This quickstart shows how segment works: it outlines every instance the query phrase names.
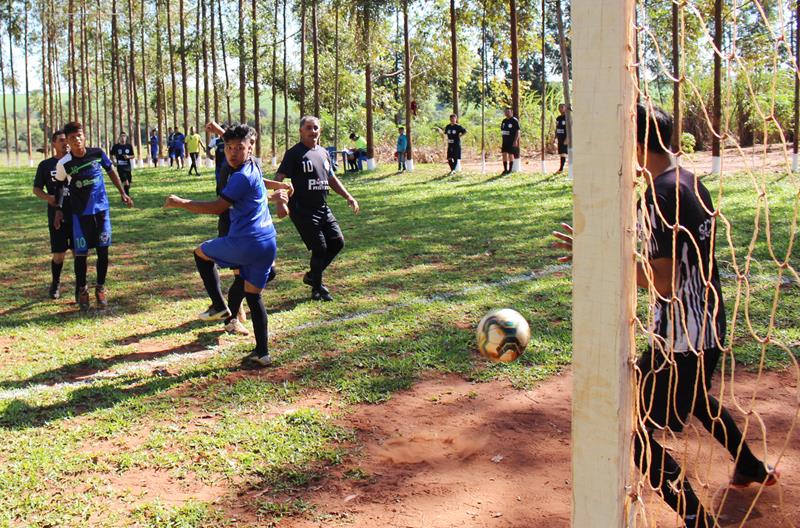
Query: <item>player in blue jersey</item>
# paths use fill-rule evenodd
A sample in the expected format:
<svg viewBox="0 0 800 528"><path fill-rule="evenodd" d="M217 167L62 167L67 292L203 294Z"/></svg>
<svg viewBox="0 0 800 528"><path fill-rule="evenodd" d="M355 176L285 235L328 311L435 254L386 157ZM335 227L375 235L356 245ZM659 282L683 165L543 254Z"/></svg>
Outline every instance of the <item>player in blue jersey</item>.
<svg viewBox="0 0 800 528"><path fill-rule="evenodd" d="M132 199L126 194L119 177L111 161L102 149L96 148L86 148L82 123L71 122L64 125L64 132L70 152L57 162L55 179L62 185L67 185L72 209L73 243L75 262L76 284L76 300L83 311L89 308L89 295L86 283L87 267L87 260L89 249L95 248L97 253L97 278L95 290L96 301L99 307L104 308L107 304L105 283L108 267L108 248L111 244L110 206L103 176L103 169L108 174L112 182L119 192L122 202L130 208L133 204ZM59 209L56 213L56 224L60 224L63 217L63 211Z"/></svg>
<svg viewBox="0 0 800 528"><path fill-rule="evenodd" d="M184 169L185 145L186 136L176 128L173 137L174 150L175 158L176 165L178 169Z"/></svg>
<svg viewBox="0 0 800 528"><path fill-rule="evenodd" d="M68 148L65 135L62 130L57 130L52 135L51 140L53 151L53 156L44 160L38 165L33 185L33 193L39 198L47 202L48 224L52 257L51 262L51 271L52 279L49 290L49 297L57 300L60 296L60 278L66 253L72 246L72 221L69 197L59 193L60 186L56 179L56 166L59 160L67 154ZM64 215L64 220L57 227L54 222L57 209L61 205Z"/></svg>
<svg viewBox="0 0 800 528"><path fill-rule="evenodd" d="M157 129L153 129L151 132L151 135L149 139L150 151L151 158L153 162L153 166L158 167L159 146L160 142Z"/></svg>
<svg viewBox="0 0 800 528"><path fill-rule="evenodd" d="M193 213L218 215L230 209L230 226L228 234L202 243L193 253L199 274L212 303L211 308L199 316L205 320L225 320L226 327L236 323L236 316L228 307L237 311L244 297L250 309L256 346L250 357L258 366L268 366L272 363L268 350L267 314L263 304L261 292L268 282L277 251L276 234L267 203L267 188L261 172L251 155L256 131L246 125L232 125L224 133L226 163L230 170L227 183L216 200L204 202L188 200L172 195L166 199L165 208L181 208ZM239 277L229 289L227 303L223 298L217 266L238 269ZM274 193L271 200L285 200L285 193ZM271 185L277 188L285 187L273 181Z"/></svg>

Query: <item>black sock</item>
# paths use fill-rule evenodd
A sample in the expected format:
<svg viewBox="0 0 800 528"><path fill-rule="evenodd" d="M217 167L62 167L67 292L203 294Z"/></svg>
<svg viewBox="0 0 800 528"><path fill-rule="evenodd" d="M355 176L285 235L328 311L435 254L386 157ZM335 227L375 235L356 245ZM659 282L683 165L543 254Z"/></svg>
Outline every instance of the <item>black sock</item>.
<svg viewBox="0 0 800 528"><path fill-rule="evenodd" d="M76 289L79 290L86 286L87 266L87 255L76 255L73 260L74 260L74 268L76 279Z"/></svg>
<svg viewBox="0 0 800 528"><path fill-rule="evenodd" d="M231 314L231 316L225 320L226 324L236 318L240 309L243 300L245 296L244 285L244 280L240 275L236 275L234 281L231 285L228 292L228 304Z"/></svg>
<svg viewBox="0 0 800 528"><path fill-rule="evenodd" d="M52 283L56 284L60 283L60 278L63 266L63 261L58 264L55 260L51 260L51 265Z"/></svg>
<svg viewBox="0 0 800 528"><path fill-rule="evenodd" d="M211 300L215 310L224 310L226 307L220 285L218 270L214 262L201 259L195 252L194 256L198 272L204 284L204 286Z"/></svg>
<svg viewBox="0 0 800 528"><path fill-rule="evenodd" d="M263 304L261 293L245 293L245 297L247 301L250 310L254 333L256 341L256 345L255 352L258 357L262 357L268 354L268 327L267 314Z"/></svg>
<svg viewBox="0 0 800 528"><path fill-rule="evenodd" d="M97 275L97 285L100 286L104 285L106 279L109 262L109 256L108 247L99 247L96 249L97 255L96 271Z"/></svg>
<svg viewBox="0 0 800 528"><path fill-rule="evenodd" d="M559 172L563 171L565 164L566 159L565 157L561 157L560 159L560 163Z"/></svg>
<svg viewBox="0 0 800 528"><path fill-rule="evenodd" d="M504 160L503 165L504 173L508 172L509 170L507 166L507 162L505 161Z"/></svg>

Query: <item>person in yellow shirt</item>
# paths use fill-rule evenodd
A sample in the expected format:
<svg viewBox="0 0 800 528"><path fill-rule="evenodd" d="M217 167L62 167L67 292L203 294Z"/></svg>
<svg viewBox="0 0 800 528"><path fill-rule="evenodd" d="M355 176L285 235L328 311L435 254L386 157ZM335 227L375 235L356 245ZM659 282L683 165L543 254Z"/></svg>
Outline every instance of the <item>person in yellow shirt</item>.
<svg viewBox="0 0 800 528"><path fill-rule="evenodd" d="M200 135L196 132L194 127L190 127L190 132L186 140L186 147L191 159L191 165L188 174L192 175L192 169L194 169L196 175L200 175L197 165L197 161L200 153L201 148L206 149Z"/></svg>

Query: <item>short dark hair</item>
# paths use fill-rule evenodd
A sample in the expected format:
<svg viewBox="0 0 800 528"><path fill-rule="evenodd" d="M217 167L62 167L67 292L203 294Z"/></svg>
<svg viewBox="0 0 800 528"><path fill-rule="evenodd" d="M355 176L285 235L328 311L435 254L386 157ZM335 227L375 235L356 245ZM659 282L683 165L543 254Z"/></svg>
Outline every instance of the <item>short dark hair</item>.
<svg viewBox="0 0 800 528"><path fill-rule="evenodd" d="M402 132L405 131L405 127L401 126L397 129Z"/></svg>
<svg viewBox="0 0 800 528"><path fill-rule="evenodd" d="M354 141L357 136L357 134L353 132L351 132L349 136L350 139Z"/></svg>
<svg viewBox="0 0 800 528"><path fill-rule="evenodd" d="M55 142L58 136L63 135L65 135L64 130L60 129L58 129L53 132L51 136L51 142Z"/></svg>
<svg viewBox="0 0 800 528"><path fill-rule="evenodd" d="M645 147L649 151L662 154L669 153L669 146L671 141L673 126L673 120L670 114L659 107L654 105L648 107L640 103L637 106L637 142Z"/></svg>
<svg viewBox="0 0 800 528"><path fill-rule="evenodd" d="M253 128L246 124L231 124L225 131L223 135L223 141L226 142L230 140L255 140L256 132Z"/></svg>
<svg viewBox="0 0 800 528"><path fill-rule="evenodd" d="M451 118L455 117L458 118L458 115L454 113L450 115L450 119Z"/></svg>
<svg viewBox="0 0 800 528"><path fill-rule="evenodd" d="M67 136L83 130L83 126L82 123L75 121L71 121L64 125L63 132Z"/></svg>

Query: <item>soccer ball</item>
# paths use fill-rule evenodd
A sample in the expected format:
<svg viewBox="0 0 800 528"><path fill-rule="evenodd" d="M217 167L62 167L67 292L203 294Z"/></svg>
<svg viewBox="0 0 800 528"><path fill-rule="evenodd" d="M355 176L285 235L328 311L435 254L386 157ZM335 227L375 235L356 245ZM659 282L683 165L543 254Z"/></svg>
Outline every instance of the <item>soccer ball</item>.
<svg viewBox="0 0 800 528"><path fill-rule="evenodd" d="M479 352L484 356L492 361L509 362L516 360L524 351L530 340L530 326L523 316L513 309L495 309L486 314L478 324L477 333L477 343Z"/></svg>

